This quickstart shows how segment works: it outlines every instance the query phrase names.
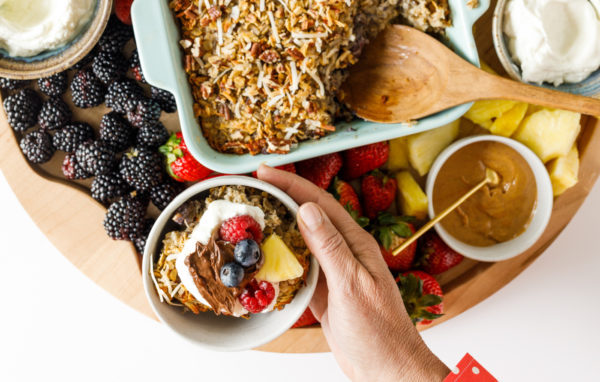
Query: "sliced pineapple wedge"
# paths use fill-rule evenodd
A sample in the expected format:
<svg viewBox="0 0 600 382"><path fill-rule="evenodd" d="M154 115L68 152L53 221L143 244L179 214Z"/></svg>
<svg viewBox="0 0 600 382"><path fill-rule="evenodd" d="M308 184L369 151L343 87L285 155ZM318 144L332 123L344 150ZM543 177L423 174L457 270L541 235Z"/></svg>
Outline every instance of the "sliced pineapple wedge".
<svg viewBox="0 0 600 382"><path fill-rule="evenodd" d="M389 171L394 172L405 169L408 169L410 165L408 157L407 138L405 136L400 138L394 139L389 141L389 155L386 167Z"/></svg>
<svg viewBox="0 0 600 382"><path fill-rule="evenodd" d="M526 113L528 109L528 104L519 102L511 109L502 114L502 115L493 122L489 129L489 131L493 134L509 137L517 130L520 124L524 118Z"/></svg>
<svg viewBox="0 0 600 382"><path fill-rule="evenodd" d="M516 106L517 102L509 100L484 100L475 102L471 108L465 113L464 117L481 126L489 130L496 119L500 118L503 114Z"/></svg>
<svg viewBox="0 0 600 382"><path fill-rule="evenodd" d="M568 189L577 184L578 180L579 164L579 153L575 144L566 156L560 157L550 162L547 167L550 177L552 183L554 196L557 196L562 194Z"/></svg>
<svg viewBox="0 0 600 382"><path fill-rule="evenodd" d="M568 111L548 109L543 109L526 117L519 128L513 136L513 138L521 142L533 150L540 158L545 163L556 158L567 155L573 146L579 134L581 128L580 123L581 114Z"/></svg>
<svg viewBox="0 0 600 382"><path fill-rule="evenodd" d="M419 219L425 219L428 212L428 200L426 195L411 174L407 171L401 171L396 176L398 191L398 203L400 206L401 210L404 215L413 216Z"/></svg>
<svg viewBox="0 0 600 382"><path fill-rule="evenodd" d="M264 258L264 262L258 273L255 275L255 279L267 281L272 283L276 282L280 282L297 278L302 276L304 272L303 268L292 251L277 234L272 234L263 242L261 246Z"/></svg>
<svg viewBox="0 0 600 382"><path fill-rule="evenodd" d="M428 173L433 162L440 152L456 139L459 133L460 119L443 126L421 133L409 136L407 138L408 158L412 167L422 176Z"/></svg>

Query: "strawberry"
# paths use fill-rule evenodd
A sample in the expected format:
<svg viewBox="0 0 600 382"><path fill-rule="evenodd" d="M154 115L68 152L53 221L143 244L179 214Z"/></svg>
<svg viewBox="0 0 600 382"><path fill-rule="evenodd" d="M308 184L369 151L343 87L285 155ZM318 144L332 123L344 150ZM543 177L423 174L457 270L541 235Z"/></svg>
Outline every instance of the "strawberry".
<svg viewBox="0 0 600 382"><path fill-rule="evenodd" d="M346 150L343 154L343 159L345 164L343 172L343 177L349 180L357 178L368 172L378 168L385 164L389 155L389 147L387 142L381 142Z"/></svg>
<svg viewBox="0 0 600 382"><path fill-rule="evenodd" d="M134 0L115 0L114 10L116 15L123 24L132 25L131 14L131 6Z"/></svg>
<svg viewBox="0 0 600 382"><path fill-rule="evenodd" d="M409 271L397 277L396 281L400 289L406 310L414 324L420 323L424 325L430 324L433 320L442 316L443 310L443 305L442 301L443 295L441 287L434 277L422 271Z"/></svg>
<svg viewBox="0 0 600 382"><path fill-rule="evenodd" d="M379 212L384 211L389 208L396 198L397 184L396 179L388 177L379 171L375 170L363 178L361 185L365 210L365 215L370 219L375 218Z"/></svg>
<svg viewBox="0 0 600 382"><path fill-rule="evenodd" d="M383 257L389 268L394 271L405 271L411 268L415 255L417 244L416 241L396 256L393 255L392 251L403 243L409 237L415 232L414 226L409 221L412 219L408 217L398 217L388 213L380 213L377 218L376 224L372 233L380 245L380 249Z"/></svg>
<svg viewBox="0 0 600 382"><path fill-rule="evenodd" d="M352 185L336 177L333 183L333 195L348 212L357 223L362 227L364 227L369 224L369 219L363 216L362 215L362 210L358 196Z"/></svg>
<svg viewBox="0 0 600 382"><path fill-rule="evenodd" d="M326 189L328 188L332 180L340 170L342 166L342 156L338 153L334 153L306 160L296 163L297 174L309 180L321 188Z"/></svg>
<svg viewBox="0 0 600 382"><path fill-rule="evenodd" d="M173 134L165 144L158 149L166 158L167 166L166 171L174 179L180 182L189 181L191 182L200 180L205 178L213 172L213 171L207 168L197 161L189 152L187 147L183 139L181 131Z"/></svg>
<svg viewBox="0 0 600 382"><path fill-rule="evenodd" d="M449 247L439 236L435 231L430 231L424 235L420 242L420 257L417 265L426 272L435 275L442 273L452 268L460 263L464 257Z"/></svg>
<svg viewBox="0 0 600 382"><path fill-rule="evenodd" d="M303 327L311 325L318 323L317 319L314 316L310 308L306 308L306 309L302 315L296 322L292 327L293 328Z"/></svg>
<svg viewBox="0 0 600 382"><path fill-rule="evenodd" d="M275 166L274 168L296 174L296 169L294 163L291 163L287 164L279 166ZM255 171L251 173L253 177L257 178L257 172Z"/></svg>

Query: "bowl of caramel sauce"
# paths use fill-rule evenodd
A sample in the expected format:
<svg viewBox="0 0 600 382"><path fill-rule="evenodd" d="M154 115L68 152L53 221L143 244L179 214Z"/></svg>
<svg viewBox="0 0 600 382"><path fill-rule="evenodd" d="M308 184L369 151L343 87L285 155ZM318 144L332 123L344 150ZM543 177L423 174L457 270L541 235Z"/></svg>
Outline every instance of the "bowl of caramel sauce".
<svg viewBox="0 0 600 382"><path fill-rule="evenodd" d="M486 185L467 200L435 226L436 231L450 247L469 258L481 261L498 261L505 260L523 253L537 241L545 230L551 215L553 204L553 195L551 182L545 167L539 158L528 148L517 141L504 137L489 135L481 135L462 139L449 146L436 158L427 180L426 189L429 201L429 214L432 218L451 205L459 198L484 179L486 167L496 171L500 179L498 185Z"/></svg>

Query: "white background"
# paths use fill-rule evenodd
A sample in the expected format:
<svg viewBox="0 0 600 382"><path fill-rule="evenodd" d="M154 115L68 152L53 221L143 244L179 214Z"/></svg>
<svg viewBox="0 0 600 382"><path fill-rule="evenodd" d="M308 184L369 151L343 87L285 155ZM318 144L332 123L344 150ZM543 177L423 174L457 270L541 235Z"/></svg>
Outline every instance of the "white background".
<svg viewBox="0 0 600 382"><path fill-rule="evenodd" d="M0 199L3 207L0 216L0 287L3 295L0 316L0 381L118 381L122 380L191 381L227 381L240 379L247 381L346 381L330 354L289 355L254 352L223 354L203 351L175 337L160 324L136 312L111 296L82 275L47 241L22 208L0 172ZM523 381L600 380L600 242L600 184L598 184L574 220L547 252L511 283L487 300L460 316L423 333L426 342L445 363L455 365L467 350L501 381Z"/></svg>

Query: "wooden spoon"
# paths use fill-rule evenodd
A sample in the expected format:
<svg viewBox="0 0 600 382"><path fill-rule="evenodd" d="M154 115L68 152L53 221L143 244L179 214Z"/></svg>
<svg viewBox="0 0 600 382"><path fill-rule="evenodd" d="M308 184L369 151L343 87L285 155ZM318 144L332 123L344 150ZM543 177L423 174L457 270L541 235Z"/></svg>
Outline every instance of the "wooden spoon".
<svg viewBox="0 0 600 382"><path fill-rule="evenodd" d="M433 219L423 226L398 247L391 252L395 257L409 246L421 236L453 211L474 194L486 185L497 186L500 182L500 178L496 171L486 167L485 178L454 203L443 211Z"/></svg>
<svg viewBox="0 0 600 382"><path fill-rule="evenodd" d="M461 58L434 38L411 27L395 25L387 28L366 48L357 64L352 67L348 78L342 86L338 96L361 118L376 122L389 123L408 122L468 102L486 99L509 99L548 107L568 110L596 116L600 115L600 100L547 89L510 80L484 72Z"/></svg>

